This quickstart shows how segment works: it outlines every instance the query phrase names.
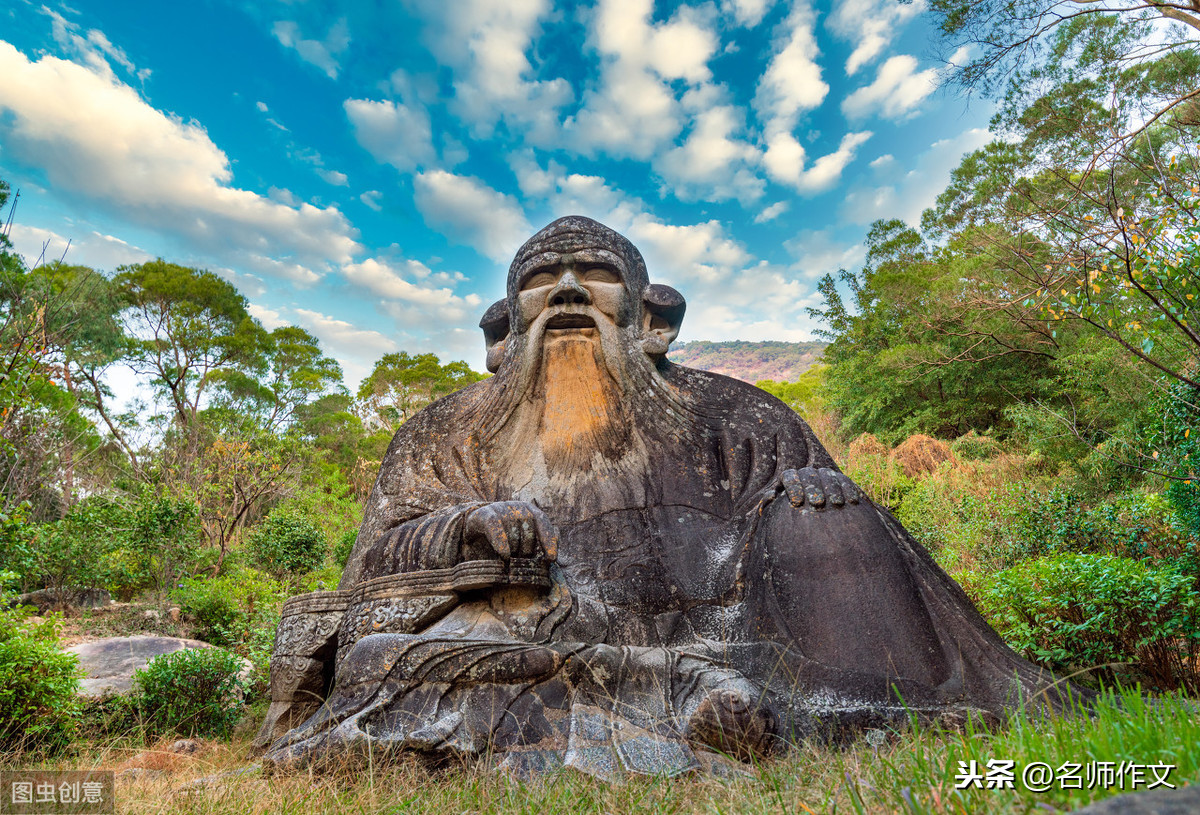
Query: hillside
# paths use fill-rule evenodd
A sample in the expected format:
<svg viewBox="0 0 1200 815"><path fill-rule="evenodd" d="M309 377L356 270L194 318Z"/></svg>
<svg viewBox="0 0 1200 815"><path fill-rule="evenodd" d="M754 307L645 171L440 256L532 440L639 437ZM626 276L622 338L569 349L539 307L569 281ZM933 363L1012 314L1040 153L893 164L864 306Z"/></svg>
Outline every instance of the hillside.
<svg viewBox="0 0 1200 815"><path fill-rule="evenodd" d="M788 342L776 341L762 342L728 341L724 342L694 341L673 347L668 356L671 361L681 365L730 376L751 383L766 379L778 381L794 381L821 358L827 342Z"/></svg>

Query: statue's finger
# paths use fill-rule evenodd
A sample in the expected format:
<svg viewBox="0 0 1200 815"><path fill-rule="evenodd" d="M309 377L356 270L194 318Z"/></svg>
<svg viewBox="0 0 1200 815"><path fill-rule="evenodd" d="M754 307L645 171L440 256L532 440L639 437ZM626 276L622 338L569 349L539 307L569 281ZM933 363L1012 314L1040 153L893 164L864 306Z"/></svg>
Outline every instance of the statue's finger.
<svg viewBox="0 0 1200 815"><path fill-rule="evenodd" d="M822 478L824 490L828 503L835 507L842 507L845 503L845 498L841 484L837 472L831 469L823 468L819 471Z"/></svg>
<svg viewBox="0 0 1200 815"><path fill-rule="evenodd" d="M785 490L791 503L795 507L803 507L805 499L805 490L799 474L796 469L785 469L781 475L781 479Z"/></svg>
<svg viewBox="0 0 1200 815"><path fill-rule="evenodd" d="M539 541L546 556L550 561L556 561L558 548L558 534L556 528L542 510L531 505L531 514Z"/></svg>
<svg viewBox="0 0 1200 815"><path fill-rule="evenodd" d="M503 521L498 512L488 505L474 511L468 521L468 532L480 534L486 538L496 553L503 559L509 559L511 555L511 547L508 534Z"/></svg>
<svg viewBox="0 0 1200 815"><path fill-rule="evenodd" d="M847 502L851 504L857 504L863 499L863 494L860 488L849 478L843 474L839 474L839 480L844 497Z"/></svg>
<svg viewBox="0 0 1200 815"><path fill-rule="evenodd" d="M822 485L820 473L814 468L803 468L800 472L804 487L806 502L815 509L822 509L826 502L826 495Z"/></svg>

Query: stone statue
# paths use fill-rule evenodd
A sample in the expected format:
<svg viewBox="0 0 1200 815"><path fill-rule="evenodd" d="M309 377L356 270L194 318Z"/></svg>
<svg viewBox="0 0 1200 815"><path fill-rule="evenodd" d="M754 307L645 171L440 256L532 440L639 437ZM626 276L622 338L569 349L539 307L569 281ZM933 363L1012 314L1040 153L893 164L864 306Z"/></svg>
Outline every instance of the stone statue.
<svg viewBox="0 0 1200 815"><path fill-rule="evenodd" d="M927 718L997 717L1040 692L1054 679L1006 648L958 587L892 517L842 474L805 423L780 401L747 383L674 365L665 358L686 310L676 290L649 282L643 258L626 238L590 219L572 215L544 227L519 250L508 273L507 297L487 310L481 322L492 377L434 403L401 427L385 456L338 591L296 597L286 605L272 660L272 706L259 737L270 769L317 767L369 752L375 761L400 749L481 758L520 775L570 766L598 775L714 770L808 737L833 738L906 720L910 711Z"/></svg>

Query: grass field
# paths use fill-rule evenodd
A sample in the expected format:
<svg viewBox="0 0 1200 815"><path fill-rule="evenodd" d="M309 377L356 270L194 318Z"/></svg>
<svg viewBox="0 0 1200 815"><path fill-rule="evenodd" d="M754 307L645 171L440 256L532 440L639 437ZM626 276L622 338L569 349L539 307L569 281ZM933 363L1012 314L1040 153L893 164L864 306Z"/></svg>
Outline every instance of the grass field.
<svg viewBox="0 0 1200 815"><path fill-rule="evenodd" d="M249 726L229 742L208 741L193 757L168 752L169 740L149 749L131 739L81 744L75 756L49 760L9 757L4 767L121 770L138 767L151 771L119 778L117 792L119 813L282 813L300 815L330 812L367 813L529 813L533 815L642 812L663 813L859 813L863 812L1004 813L1067 811L1121 791L1116 787L1088 790L1087 766L1095 762L1175 765L1166 778L1178 788L1196 779L1200 766L1200 714L1190 702L1167 696L1150 703L1132 692L1102 700L1091 714L1021 720L994 732L969 727L960 732L916 729L843 747L805 745L784 756L749 767L746 776L725 781L709 777L635 778L611 785L570 771L528 783L466 766L432 771L414 759L387 766L361 766L333 776L265 777L253 768ZM987 760L1013 760L1016 780L1013 789L954 789L960 762L973 760L984 774ZM1061 789L1056 782L1044 793L1024 788L1021 770L1034 761L1058 768L1068 762L1080 765L1081 789ZM218 776L193 791L186 787L198 778Z"/></svg>

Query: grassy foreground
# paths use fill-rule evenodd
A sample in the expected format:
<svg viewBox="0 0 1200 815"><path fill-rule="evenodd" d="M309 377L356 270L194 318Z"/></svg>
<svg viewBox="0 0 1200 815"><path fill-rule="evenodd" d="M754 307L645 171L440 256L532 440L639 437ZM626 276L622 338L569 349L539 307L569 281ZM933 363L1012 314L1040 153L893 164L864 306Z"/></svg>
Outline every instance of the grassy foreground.
<svg viewBox="0 0 1200 815"><path fill-rule="evenodd" d="M238 770L251 763L248 733L229 742L208 742L197 756L183 756L122 742L84 745L73 759L36 763L45 768L67 769L140 767L161 771L118 780L118 811L122 813L377 813L549 813L680 812L740 813L745 812L915 812L950 813L1067 811L1121 791L1085 788L1062 790L1056 784L1043 793L1023 788L1020 769L1030 762L1044 762L1056 769L1066 761L1084 765L1097 761L1175 764L1168 779L1178 787L1196 779L1200 768L1200 714L1192 704L1173 696L1149 703L1133 692L1101 701L1093 716L1056 716L1033 721L1018 721L995 733L969 727L960 732L918 728L846 747L804 746L779 759L761 762L742 778L725 781L709 778L635 778L620 784L607 784L571 771L528 784L470 768L434 772L414 761L330 777L264 777L258 773L232 774L193 791L181 789L195 779ZM1017 769L1015 789L954 789L960 761L978 760L982 772L988 759L1012 759ZM4 765L29 767L32 762L8 759Z"/></svg>

